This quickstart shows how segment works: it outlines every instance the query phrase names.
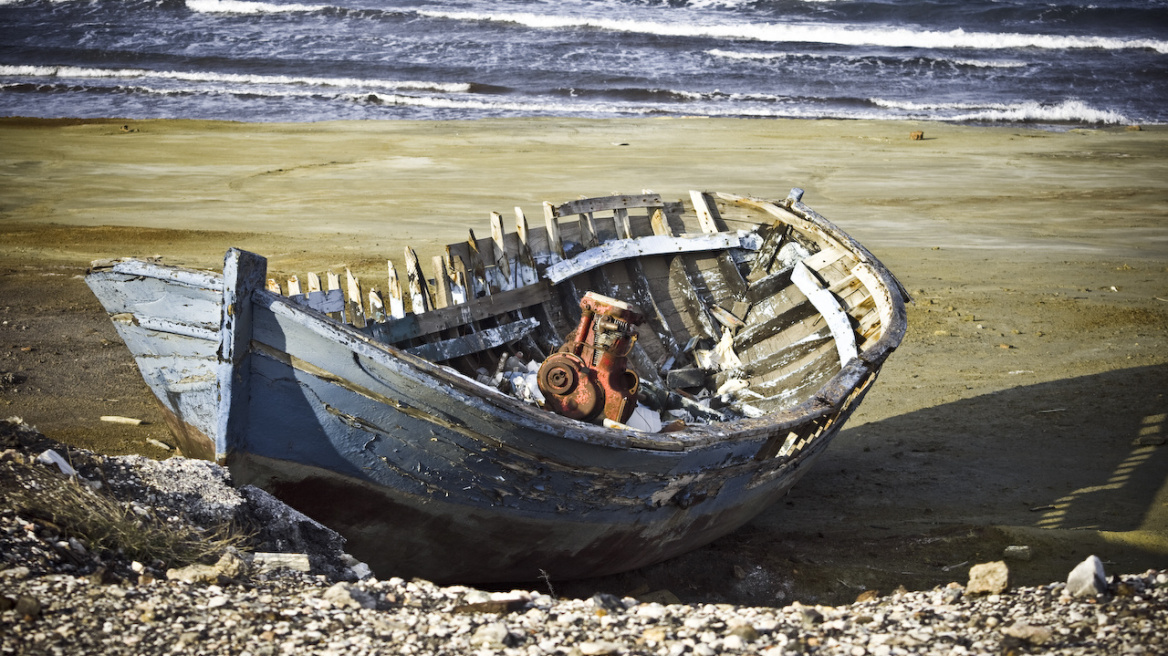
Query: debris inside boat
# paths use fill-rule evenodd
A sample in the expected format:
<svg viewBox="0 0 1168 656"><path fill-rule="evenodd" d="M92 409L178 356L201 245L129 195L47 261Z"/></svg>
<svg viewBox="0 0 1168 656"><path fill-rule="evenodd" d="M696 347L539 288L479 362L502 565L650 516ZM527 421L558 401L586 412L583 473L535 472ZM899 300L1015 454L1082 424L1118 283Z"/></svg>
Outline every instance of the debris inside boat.
<svg viewBox="0 0 1168 656"><path fill-rule="evenodd" d="M448 245L426 274L414 249L405 248L403 277L389 260L384 293L368 291L351 272L318 274L269 280L265 258L232 248L220 274L131 259L95 263L86 280L105 307L167 417L184 454L225 462L238 485L255 484L344 535L356 555L381 574L471 583L596 576L645 566L700 546L742 525L785 493L824 449L856 407L905 333L905 292L890 272L863 246L804 204L797 188L782 201L695 191L676 203L651 192L543 204L544 225L531 229L520 207L511 233L499 213L490 213L491 236Z"/></svg>

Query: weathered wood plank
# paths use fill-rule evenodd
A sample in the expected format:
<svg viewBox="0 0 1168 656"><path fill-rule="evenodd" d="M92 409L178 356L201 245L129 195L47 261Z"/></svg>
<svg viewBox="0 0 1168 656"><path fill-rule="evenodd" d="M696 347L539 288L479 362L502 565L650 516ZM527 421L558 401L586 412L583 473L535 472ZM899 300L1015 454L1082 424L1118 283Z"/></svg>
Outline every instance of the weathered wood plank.
<svg viewBox="0 0 1168 656"><path fill-rule="evenodd" d="M453 297L452 286L445 257L441 255L432 256L432 267L434 274L435 287L434 288L434 304L435 308L443 308L448 307L454 304Z"/></svg>
<svg viewBox="0 0 1168 656"><path fill-rule="evenodd" d="M277 294L282 294L280 286L278 282L273 278L268 278L266 282L266 289L271 292Z"/></svg>
<svg viewBox="0 0 1168 656"><path fill-rule="evenodd" d="M299 279L297 275L292 275L287 281L287 295L290 296L298 295L302 293Z"/></svg>
<svg viewBox="0 0 1168 656"><path fill-rule="evenodd" d="M824 318L831 330L839 356L841 368L858 355L855 336L848 318L836 298L815 279L806 266L800 262L795 265L792 274L792 281L815 307Z"/></svg>
<svg viewBox="0 0 1168 656"><path fill-rule="evenodd" d="M494 290L487 276L486 270L479 249L478 241L473 230L468 230L469 235L466 243L467 253L466 265L470 276L470 280L473 291L473 296L477 297L486 294L491 294Z"/></svg>
<svg viewBox="0 0 1168 656"><path fill-rule="evenodd" d="M610 241L579 254L575 257L549 266L543 275L555 283L615 261L645 256L713 251L729 248L755 249L760 244L756 234L744 231L711 234L674 236L658 235Z"/></svg>
<svg viewBox="0 0 1168 656"><path fill-rule="evenodd" d="M427 283L417 253L407 245L404 250L407 272L407 281L411 303L411 311L417 315L434 309Z"/></svg>
<svg viewBox="0 0 1168 656"><path fill-rule="evenodd" d="M322 291L320 276L313 272L307 272L307 292L318 292Z"/></svg>
<svg viewBox="0 0 1168 656"><path fill-rule="evenodd" d="M329 291L338 290L343 292L342 288L341 288L339 275L331 271L326 271L326 278L327 286ZM347 318L343 308L341 311L337 312L329 316L343 323L346 322Z"/></svg>
<svg viewBox="0 0 1168 656"><path fill-rule="evenodd" d="M713 234L721 231L711 207L708 203L704 193L696 190L690 190L690 196L692 204L703 232Z"/></svg>
<svg viewBox="0 0 1168 656"><path fill-rule="evenodd" d="M580 235L580 242L585 251L598 247L600 243L595 224L593 214L589 213L583 213L578 215L578 220Z"/></svg>
<svg viewBox="0 0 1168 656"><path fill-rule="evenodd" d="M517 270L515 281L516 286L523 286L535 283L538 279L538 274L531 244L527 220L521 208L517 206L514 208L516 217L516 226L519 248L515 262Z"/></svg>
<svg viewBox="0 0 1168 656"><path fill-rule="evenodd" d="M387 271L388 275L387 284L387 293L389 300L388 316L391 318L401 318L405 316L404 301L404 293L395 266L392 261L387 260Z"/></svg>
<svg viewBox="0 0 1168 656"><path fill-rule="evenodd" d="M467 335L438 341L411 348L403 349L410 353L435 362L441 362L488 350L519 340L532 331L538 324L538 320L531 317Z"/></svg>
<svg viewBox="0 0 1168 656"><path fill-rule="evenodd" d="M346 267L346 309L348 316L348 322L358 328L364 327L366 323L363 305L363 297L358 279Z"/></svg>
<svg viewBox="0 0 1168 656"><path fill-rule="evenodd" d="M513 289L515 285L512 275L512 269L510 263L510 258L506 244L506 237L501 214L493 211L490 215L491 232L494 250L491 260L499 275L499 290Z"/></svg>
<svg viewBox="0 0 1168 656"><path fill-rule="evenodd" d="M561 260L565 258L565 253L559 229L558 218L555 211L555 207L550 203L545 201L543 204L545 219L545 228L547 233L549 248L552 255Z"/></svg>

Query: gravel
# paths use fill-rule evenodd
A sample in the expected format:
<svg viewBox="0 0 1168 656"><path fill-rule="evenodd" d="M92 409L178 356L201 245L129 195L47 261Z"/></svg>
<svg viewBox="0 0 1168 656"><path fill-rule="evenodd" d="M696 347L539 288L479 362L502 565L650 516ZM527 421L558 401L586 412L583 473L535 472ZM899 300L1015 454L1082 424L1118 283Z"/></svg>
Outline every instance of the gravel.
<svg viewBox="0 0 1168 656"><path fill-rule="evenodd" d="M927 591L903 592L840 607L791 605L782 608L651 603L599 593L589 599L563 599L538 591L489 592L460 586L439 587L425 580L379 579L343 551L343 538L256 489L231 489L229 474L211 463L174 458L160 462L134 457L104 457L52 443L18 421L0 422L0 483L7 494L0 506L0 654L230 654L254 656L285 654L455 654L564 655L647 654L666 656L754 653L874 654L1156 654L1168 651L1168 569L1106 577L1104 593L1071 596L1062 582L974 596L958 583ZM134 561L117 552L94 547L46 518L20 510L7 492L44 479L29 475L30 470L65 479L56 466L35 461L49 448L68 460L83 485L101 489L147 521L181 522L200 530L224 521L252 531L245 551L226 545L218 557L191 564Z"/></svg>

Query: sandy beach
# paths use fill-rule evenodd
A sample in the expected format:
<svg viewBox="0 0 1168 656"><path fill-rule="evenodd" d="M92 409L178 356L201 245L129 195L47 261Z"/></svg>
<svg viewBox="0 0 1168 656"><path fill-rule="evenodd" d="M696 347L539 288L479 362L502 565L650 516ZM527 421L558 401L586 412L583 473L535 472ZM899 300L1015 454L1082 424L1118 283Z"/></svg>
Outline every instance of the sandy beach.
<svg viewBox="0 0 1168 656"><path fill-rule="evenodd" d="M90 260L156 254L166 263L217 269L230 245L264 254L277 275L349 267L368 284L380 284L386 257L400 264L407 243L426 259L445 244L486 229L488 213L521 206L531 218L541 216L541 201L650 189L672 199L698 188L782 199L793 186L806 189L805 202L858 239L887 264L914 296L906 339L851 422L789 497L741 530L689 556L609 579L557 585L560 593L642 594L665 589L680 599L771 605L850 602L863 590L922 589L966 578L970 564L1000 559L1007 545L1031 545L1031 560L1009 560L1015 585L1055 582L1089 554L1100 555L1110 572L1137 572L1168 563L1168 128L1051 131L906 122L671 119L620 120L518 119L452 122L362 122L259 124L188 121L68 121L0 118L0 413L22 417L50 437L97 451L167 457L168 432L128 352L81 278ZM99 421L102 415L137 416L148 423L130 427Z"/></svg>

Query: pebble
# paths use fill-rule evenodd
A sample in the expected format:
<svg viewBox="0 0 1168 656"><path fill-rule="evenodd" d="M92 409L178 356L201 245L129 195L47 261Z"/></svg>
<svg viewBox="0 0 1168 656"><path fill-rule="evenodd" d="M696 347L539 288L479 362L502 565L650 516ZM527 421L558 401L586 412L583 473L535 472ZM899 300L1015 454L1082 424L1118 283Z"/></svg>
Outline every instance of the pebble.
<svg viewBox="0 0 1168 656"><path fill-rule="evenodd" d="M964 594L960 584L924 591L904 591L846 606L743 607L719 604L646 603L601 593L587 599L558 598L535 591L488 592L461 586L442 587L427 581L355 576L353 559L329 547L304 554L312 570L258 567L253 556L226 551L210 569L233 574L190 582L162 577L166 564L88 549L81 565L52 547L65 536L46 538L24 528L35 521L12 510L0 501L0 654L164 656L179 653L279 656L283 654L449 656L472 654L515 656L707 656L754 653L773 656L802 653L865 656L1037 653L1077 656L1093 654L1155 654L1168 652L1168 569L1097 579L1094 560L1085 561L1092 587L1102 581L1102 594L1076 598L1063 582L1034 587L1006 588L992 594ZM277 508L273 499L226 489L208 489L209 502L192 505L182 490L227 480L204 465L177 464L173 471L191 473L195 479L156 486L133 474L138 463L110 457L109 487L136 495L137 502L151 513L200 526L193 517L249 511L255 498L268 505L265 516L295 517L295 511ZM295 520L272 526L263 553L276 554L278 545L298 544ZM472 604L492 604L493 612L459 612ZM70 454L82 477L90 470L75 451ZM15 471L3 462L0 478Z"/></svg>

